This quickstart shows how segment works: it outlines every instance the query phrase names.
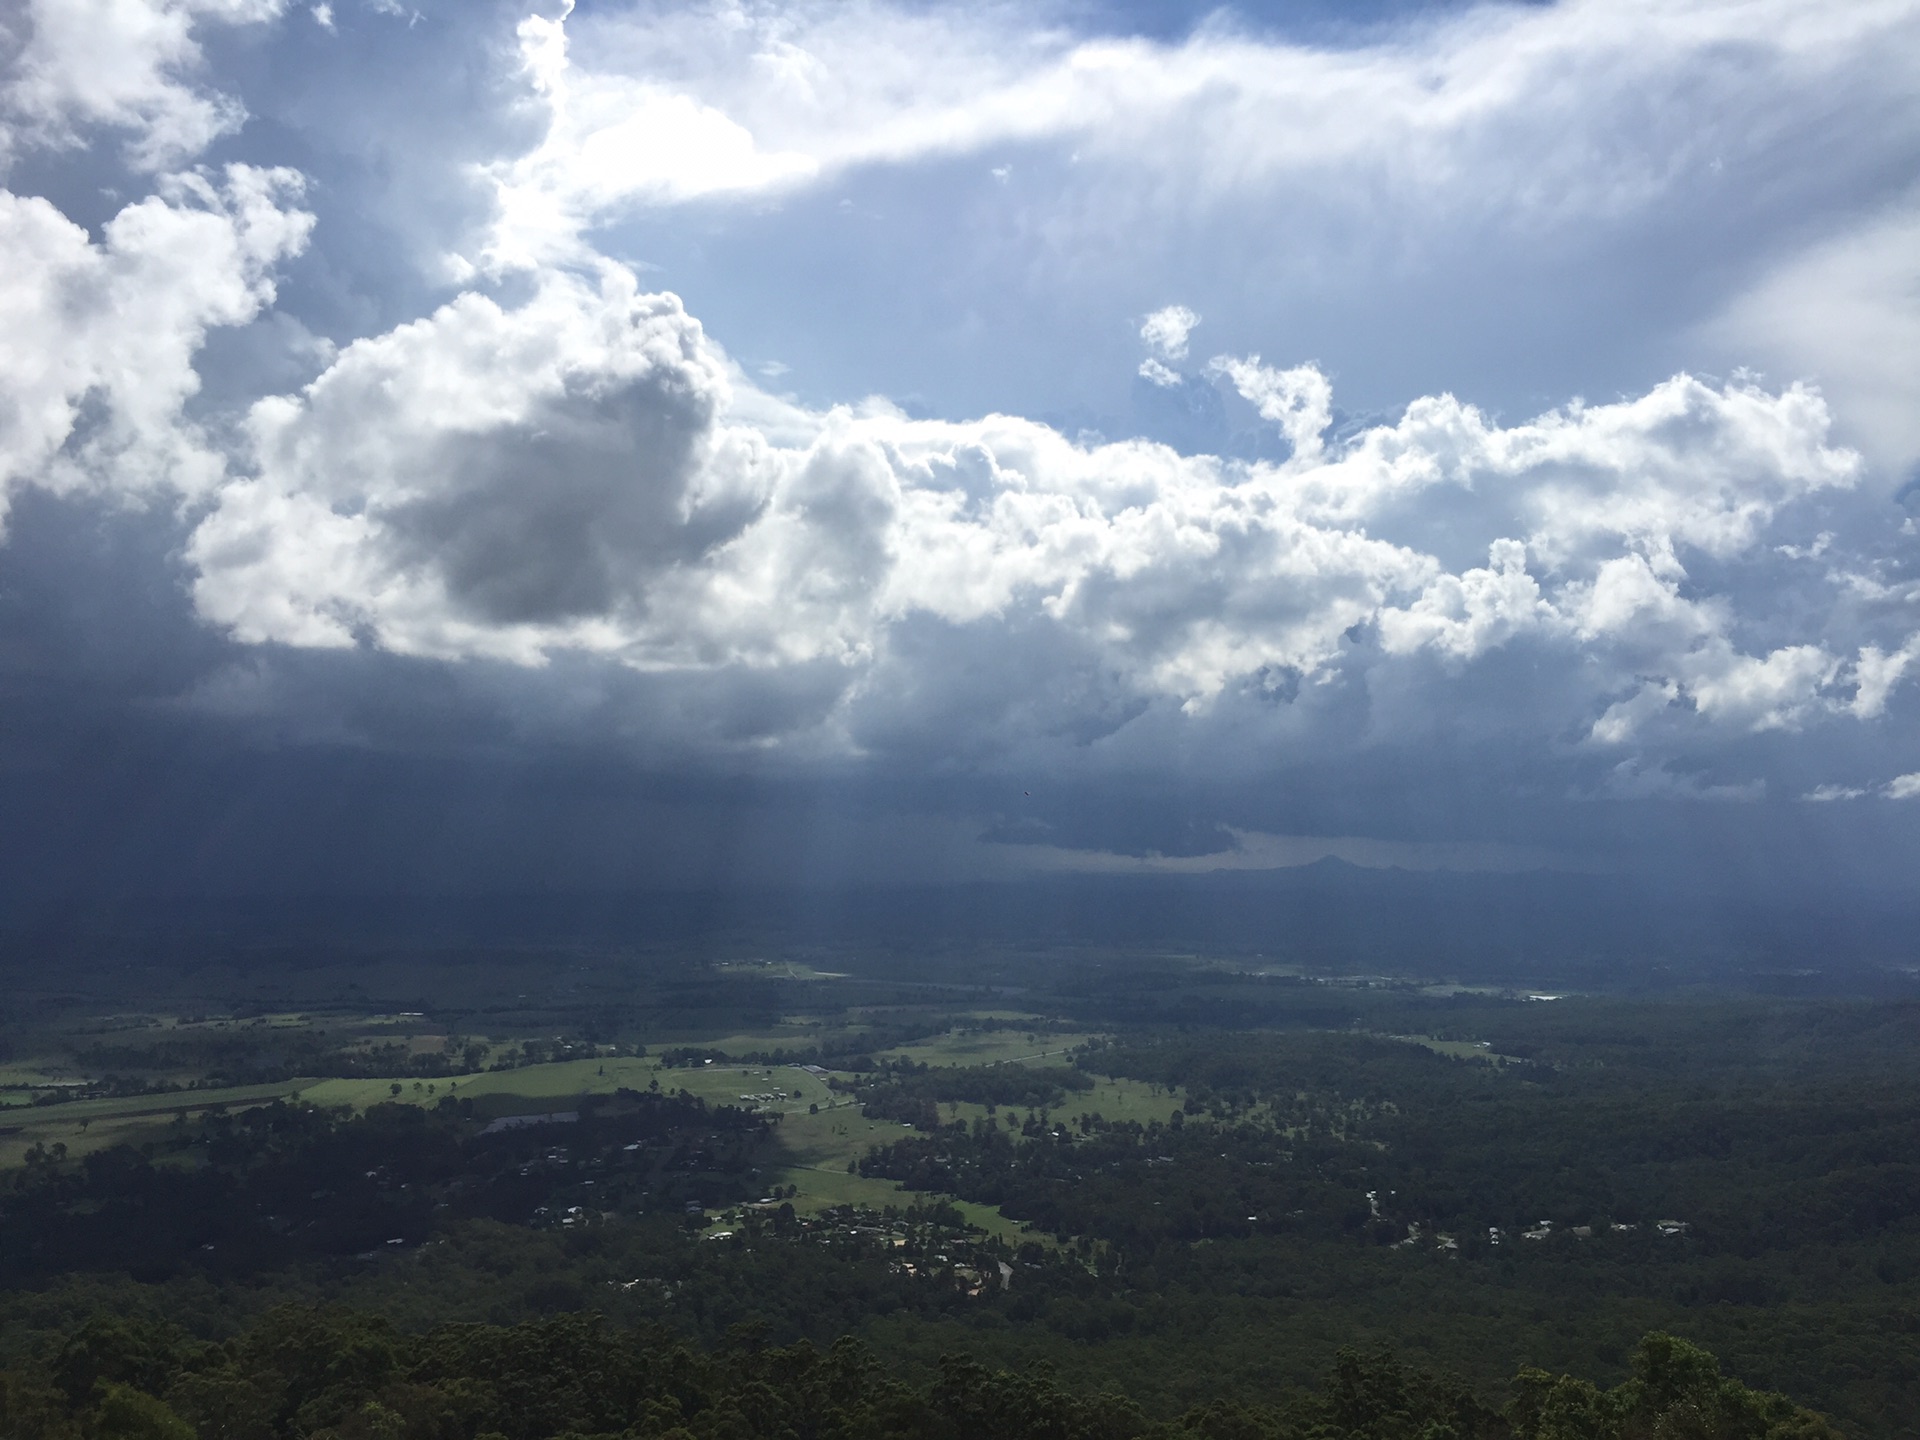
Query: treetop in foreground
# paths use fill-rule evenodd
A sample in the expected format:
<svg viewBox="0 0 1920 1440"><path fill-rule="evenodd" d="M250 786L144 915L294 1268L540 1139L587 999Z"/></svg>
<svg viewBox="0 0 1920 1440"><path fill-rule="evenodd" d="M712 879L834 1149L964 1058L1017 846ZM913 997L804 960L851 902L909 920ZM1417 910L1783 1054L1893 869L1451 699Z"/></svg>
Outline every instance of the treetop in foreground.
<svg viewBox="0 0 1920 1440"><path fill-rule="evenodd" d="M702 1353L663 1329L620 1329L595 1316L568 1315L507 1327L458 1325L410 1336L361 1311L283 1307L227 1343L202 1344L160 1327L99 1316L79 1328L47 1361L0 1373L0 1435L7 1440L625 1440L1288 1440L1839 1440L1839 1432L1812 1411L1724 1376L1712 1355L1669 1334L1651 1333L1637 1347L1631 1378L1610 1391L1573 1377L1522 1369L1499 1407L1454 1378L1408 1368L1385 1352L1342 1351L1322 1387L1264 1409L1218 1400L1171 1419L1154 1419L1128 1398L1065 1389L1044 1362L1014 1373L950 1355L928 1384L893 1376L860 1342L767 1347L760 1326L738 1325L717 1349Z"/></svg>

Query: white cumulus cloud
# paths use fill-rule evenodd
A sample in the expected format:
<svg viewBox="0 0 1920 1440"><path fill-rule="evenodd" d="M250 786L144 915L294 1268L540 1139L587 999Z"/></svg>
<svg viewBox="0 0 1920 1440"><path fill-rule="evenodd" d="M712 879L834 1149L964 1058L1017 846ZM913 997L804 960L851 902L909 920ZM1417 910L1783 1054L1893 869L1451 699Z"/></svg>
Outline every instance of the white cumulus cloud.
<svg viewBox="0 0 1920 1440"><path fill-rule="evenodd" d="M1175 361L1186 358L1190 334L1199 325L1201 317L1185 306L1171 304L1148 315L1140 328L1140 337L1154 355L1163 360Z"/></svg>
<svg viewBox="0 0 1920 1440"><path fill-rule="evenodd" d="M225 460L181 414L200 383L192 363L210 328L243 324L273 300L273 266L305 244L313 218L297 206L300 184L292 172L233 166L217 181L199 174L170 177L156 195L125 208L106 225L99 244L42 198L0 195L0 381L0 498L26 481L57 489L151 490L162 486L190 495L204 492L224 478Z"/></svg>
<svg viewBox="0 0 1920 1440"><path fill-rule="evenodd" d="M883 403L806 412L761 394L669 295L644 294L626 269L603 262L589 279L555 270L516 308L468 293L426 318L350 346L305 392L259 402L248 421L251 477L227 486L189 544L200 612L246 640L338 647L367 641L410 654L542 664L559 653L594 653L649 671L684 675L830 664L841 674L841 726L925 686L925 668L994 635L1001 687L1032 690L1036 666L1099 679L1089 690L1039 684L1048 704L1110 717L1161 703L1198 716L1247 687L1344 685L1370 670L1437 662L1456 671L1519 644L1553 667L1557 714L1515 719L1621 746L1679 726L1748 734L1881 710L1916 642L1909 633L1813 632L1753 646L1753 594L1701 592L1688 560L1784 565L1769 529L1788 504L1856 483L1858 459L1828 443L1826 411L1812 392L1676 378L1647 396L1501 426L1448 396L1417 401L1397 420L1328 444L1331 386L1312 366L1275 371L1252 358L1215 363L1294 444L1284 464L1227 461L1143 442L1081 444L1033 420L916 421ZM1449 563L1448 552L1477 543L1478 562Z"/></svg>
<svg viewBox="0 0 1920 1440"><path fill-rule="evenodd" d="M212 140L240 126L246 112L235 100L198 82L204 56L193 32L200 23L260 23L277 17L286 0L27 0L7 26L20 46L0 98L0 164L27 145L78 146L88 127L99 126L125 133L129 160L138 168L155 171L175 166L203 151Z"/></svg>
<svg viewBox="0 0 1920 1440"><path fill-rule="evenodd" d="M764 500L763 442L714 426L728 386L720 358L672 296L639 296L627 271L608 266L598 284L555 274L531 301L513 310L469 293L425 319L350 346L302 396L261 401L248 422L258 477L231 486L196 534L190 552L203 571L196 594L203 611L250 639L346 645L362 626L396 650L437 655L483 654L532 662L551 647L623 648L652 625L653 583L732 536Z"/></svg>

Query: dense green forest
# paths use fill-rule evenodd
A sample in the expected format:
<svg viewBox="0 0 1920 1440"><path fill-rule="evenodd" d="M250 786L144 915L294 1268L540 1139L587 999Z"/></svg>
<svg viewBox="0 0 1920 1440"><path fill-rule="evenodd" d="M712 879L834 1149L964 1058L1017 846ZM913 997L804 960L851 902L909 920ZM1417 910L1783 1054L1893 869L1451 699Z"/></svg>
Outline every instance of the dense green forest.
<svg viewBox="0 0 1920 1440"><path fill-rule="evenodd" d="M771 1122L731 1106L709 1107L693 1097L623 1091L610 1098L585 1096L570 1122L489 1130L472 1122L472 1104L445 1097L433 1108L377 1103L358 1115L277 1101L234 1114L214 1113L192 1124L176 1119L155 1142L94 1152L70 1167L34 1153L0 1194L0 1283L18 1284L80 1270L123 1270L140 1279L162 1279L191 1265L215 1274L259 1273L302 1259L361 1255L391 1246L416 1246L446 1224L472 1216L524 1224L561 1223L585 1205L634 1209L643 1191L657 1209L742 1199L749 1188L749 1162Z"/></svg>
<svg viewBox="0 0 1920 1440"><path fill-rule="evenodd" d="M868 1348L845 1338L829 1348L766 1346L763 1327L739 1326L714 1350L697 1351L656 1327L615 1328L590 1317L558 1318L511 1327L447 1326L410 1336L365 1313L283 1308L223 1344L194 1343L173 1328L96 1318L68 1337L48 1364L0 1372L0 1433L46 1440L269 1440L282 1435L324 1440L595 1437L707 1440L756 1437L1044 1440L1494 1440L1602 1440L1662 1436L1731 1440L1822 1440L1835 1434L1823 1419L1783 1398L1724 1378L1710 1355L1668 1335L1648 1335L1633 1355L1633 1377L1612 1390L1531 1369L1516 1376L1503 1410L1454 1380L1409 1370L1385 1355L1343 1351L1322 1385L1272 1408L1217 1401L1157 1423L1124 1396L1063 1389L1044 1365L1007 1373L952 1355L927 1385L903 1384Z"/></svg>

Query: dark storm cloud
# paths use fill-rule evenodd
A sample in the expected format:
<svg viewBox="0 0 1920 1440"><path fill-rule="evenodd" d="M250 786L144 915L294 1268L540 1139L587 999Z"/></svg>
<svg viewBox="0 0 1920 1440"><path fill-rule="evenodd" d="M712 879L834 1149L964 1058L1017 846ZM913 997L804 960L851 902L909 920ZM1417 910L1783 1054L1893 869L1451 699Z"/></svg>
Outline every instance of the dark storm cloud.
<svg viewBox="0 0 1920 1440"><path fill-rule="evenodd" d="M951 880L1086 869L1141 876L1306 863L1689 874L1722 889L1900 883L1920 826L1920 558L1898 488L1900 366L1855 367L1823 396L1794 377L1669 378L1673 369L1809 352L1795 285L1850 301L1834 312L1897 359L1914 334L1897 290L1915 13L1892 3L1813 27L1787 8L1730 63L1730 13L1709 3L1627 25L1590 6L1368 13L1362 25L1062 10L1049 30L1013 10L753 8L732 28L678 7L334 6L148 1L164 45L129 32L117 90L32 6L8 103L0 307L34 343L0 346L0 462L12 508L0 561L0 663L16 888L367 891Z"/></svg>

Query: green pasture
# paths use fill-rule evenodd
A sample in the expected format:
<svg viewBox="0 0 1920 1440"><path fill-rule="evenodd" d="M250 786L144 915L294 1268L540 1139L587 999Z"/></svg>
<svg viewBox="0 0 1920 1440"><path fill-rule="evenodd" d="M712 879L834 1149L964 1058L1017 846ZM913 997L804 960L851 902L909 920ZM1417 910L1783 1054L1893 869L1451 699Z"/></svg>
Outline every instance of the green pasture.
<svg viewBox="0 0 1920 1440"><path fill-rule="evenodd" d="M1015 1063L1061 1063L1070 1051L1093 1037L1086 1034L1028 1034L1015 1031L979 1031L959 1029L877 1053L891 1059L906 1059L931 1066L972 1066Z"/></svg>
<svg viewBox="0 0 1920 1440"><path fill-rule="evenodd" d="M197 1111L223 1105L234 1106L268 1103L276 1098L289 1098L316 1083L308 1078L228 1088L206 1088L123 1098L96 1098L43 1107L50 1123L76 1125L80 1122L152 1116L168 1119L182 1110Z"/></svg>
<svg viewBox="0 0 1920 1440"><path fill-rule="evenodd" d="M323 1106L350 1105L359 1108L382 1102L433 1104L449 1096L474 1101L477 1113L488 1117L549 1111L588 1094L611 1094L623 1088L645 1091L656 1079L664 1092L684 1090L711 1104L741 1104L739 1096L777 1090L802 1092L798 1100L764 1105L765 1110L805 1110L809 1103L829 1104L833 1099L824 1082L792 1067L741 1066L721 1063L668 1069L654 1058L610 1057L572 1060L430 1080L328 1079L310 1083L301 1097Z"/></svg>
<svg viewBox="0 0 1920 1440"><path fill-rule="evenodd" d="M1137 1080L1099 1077L1092 1091L1070 1093L1062 1109L1069 1118L1076 1119L1083 1114L1097 1114L1107 1121L1136 1122L1145 1125L1155 1122L1167 1123L1173 1114L1181 1110L1186 1098L1184 1090L1177 1088L1170 1093L1165 1089Z"/></svg>
<svg viewBox="0 0 1920 1440"><path fill-rule="evenodd" d="M54 1069L28 1062L17 1062L0 1066L0 1085L11 1086L43 1086L55 1081L73 1078Z"/></svg>
<svg viewBox="0 0 1920 1440"><path fill-rule="evenodd" d="M838 1099L823 1081L793 1066L741 1066L717 1063L687 1068L661 1069L656 1076L663 1091L685 1090L711 1104L741 1104L740 1095L766 1093L775 1089L799 1095L795 1100L765 1103L763 1110L804 1113L809 1104L819 1104L823 1109Z"/></svg>
<svg viewBox="0 0 1920 1440"><path fill-rule="evenodd" d="M36 1116L34 1123L15 1129L21 1117L5 1111L5 1128L15 1133L0 1134L0 1170L24 1164L26 1153L38 1142L50 1148L56 1144L66 1144L69 1156L77 1157L120 1144L136 1144L154 1134L155 1120L145 1117L92 1123L83 1131L76 1123L54 1124Z"/></svg>
<svg viewBox="0 0 1920 1440"><path fill-rule="evenodd" d="M769 1173L768 1186L797 1185L798 1191L792 1202L799 1213L810 1214L844 1203L880 1208L891 1204L902 1208L933 1198L904 1192L894 1182L847 1173L847 1165L865 1154L871 1144L905 1133L896 1123L866 1121L852 1105L844 1104L835 1111L788 1113L776 1133L788 1163ZM1015 1243L1034 1237L995 1208L948 1198L972 1224Z"/></svg>
<svg viewBox="0 0 1920 1440"><path fill-rule="evenodd" d="M831 980L847 978L847 972L821 970L801 961L731 960L713 962L711 968L717 974L725 976L745 976L751 978L775 978L797 980Z"/></svg>
<svg viewBox="0 0 1920 1440"><path fill-rule="evenodd" d="M715 1064L667 1069L651 1058L612 1058L561 1062L437 1081L432 1095L405 1080L397 1097L386 1080L322 1080L305 1091L303 1097L319 1104L364 1106L385 1101L431 1104L447 1095L474 1100L477 1113L488 1116L542 1112L591 1093L610 1093L622 1087L644 1090L656 1079L664 1092L686 1091L711 1104L741 1104L740 1097L780 1089L798 1098L765 1103L761 1109L782 1115L775 1132L780 1159L767 1170L765 1186L798 1186L793 1205L804 1214L848 1203L879 1207L914 1203L893 1182L862 1177L846 1171L875 1142L903 1132L898 1125L865 1120L850 1101L829 1091L825 1082L794 1067ZM1017 1239L1021 1228L987 1207L962 1206L972 1222Z"/></svg>
<svg viewBox="0 0 1920 1440"><path fill-rule="evenodd" d="M158 1016L158 1029L309 1029L317 1022L314 1012L279 1012L243 1017L224 1015L211 1015L203 1019L192 1020L179 1016ZM363 1017L343 1015L325 1017L330 1019L360 1021ZM390 1017L369 1017L376 1020Z"/></svg>
<svg viewBox="0 0 1920 1440"><path fill-rule="evenodd" d="M8 1111L3 1129L12 1133L0 1134L0 1168L19 1165L32 1145L64 1143L70 1155L79 1156L123 1143L137 1144L182 1111L199 1112L219 1106L242 1107L300 1095L317 1082L299 1079L267 1085L181 1091L168 1094L115 1099L103 1098Z"/></svg>
<svg viewBox="0 0 1920 1440"><path fill-rule="evenodd" d="M658 1073L667 1089L666 1076L688 1072L660 1072L658 1061L644 1058L609 1057L601 1059L579 1059L438 1079L328 1079L314 1082L301 1097L322 1106L350 1105L357 1109L388 1101L413 1104L434 1104L448 1096L474 1100L477 1111L489 1118L567 1108L561 1103L588 1094L610 1094L623 1087L645 1090ZM393 1084L401 1085L399 1094L392 1093Z"/></svg>
<svg viewBox="0 0 1920 1440"><path fill-rule="evenodd" d="M18 1165L31 1145L65 1143L73 1156L151 1138L181 1110L197 1112L217 1106L242 1107L294 1096L321 1106L363 1109L380 1102L433 1105L448 1097L471 1101L483 1119L568 1108L583 1095L612 1093L620 1089L686 1091L711 1104L741 1104L741 1097L781 1090L793 1098L758 1103L763 1110L781 1115L774 1134L779 1153L767 1173L766 1186L798 1187L792 1203L805 1214L848 1203L876 1207L915 1203L892 1182L847 1173L869 1147L907 1133L894 1122L866 1120L851 1100L797 1067L718 1063L668 1069L653 1057L610 1057L574 1060L445 1078L302 1079L279 1084L189 1091L119 1100L93 1100L5 1112L9 1133L0 1135L0 1166ZM887 1052L930 1065L1030 1064L1056 1067L1084 1035L1027 1036L1016 1032L959 1031ZM1089 1112L1113 1120L1166 1121L1183 1097L1154 1091L1140 1081L1102 1079L1088 1092L1071 1092L1055 1118L1070 1122ZM955 1201L971 1222L1015 1242L1034 1237L990 1207ZM760 1033L697 1043L720 1049L771 1049L797 1036ZM986 1119L984 1106L941 1105L942 1119Z"/></svg>
<svg viewBox="0 0 1920 1440"><path fill-rule="evenodd" d="M1108 1121L1167 1124L1184 1103L1185 1092L1177 1089L1170 1095L1163 1089L1156 1090L1143 1082L1128 1080L1102 1080L1090 1091L1069 1091L1063 1103L1047 1112L1052 1123L1074 1126L1082 1116L1096 1115ZM1001 1107L991 1116L983 1105L964 1102L942 1102L937 1106L942 1122L960 1121L971 1126L976 1120L988 1120L1005 1128L1010 1118L1022 1120L1027 1112L1021 1107ZM906 1133L903 1128L889 1122L861 1122L875 1125L875 1133L867 1138L871 1144L890 1137L888 1132Z"/></svg>
<svg viewBox="0 0 1920 1440"><path fill-rule="evenodd" d="M1422 1035L1387 1035L1380 1037L1422 1047L1439 1054L1454 1058L1472 1060L1499 1066L1509 1063L1515 1058L1499 1054L1474 1042L1441 1040Z"/></svg>
<svg viewBox="0 0 1920 1440"><path fill-rule="evenodd" d="M810 1116L802 1105L797 1113L787 1113L777 1129L777 1140L784 1164L769 1173L768 1186L796 1185L799 1190L792 1203L803 1213L812 1213L834 1205L851 1203L872 1206L907 1203L892 1181L870 1179L847 1172L847 1165L864 1154L874 1138L873 1123L863 1118L853 1106L843 1103L836 1109Z"/></svg>
<svg viewBox="0 0 1920 1440"><path fill-rule="evenodd" d="M738 1033L719 1037L672 1037L647 1040L648 1048L657 1053L683 1047L718 1050L732 1056L756 1052L803 1050L819 1044L824 1037L836 1038L858 1028L840 1024L792 1020L763 1031Z"/></svg>

